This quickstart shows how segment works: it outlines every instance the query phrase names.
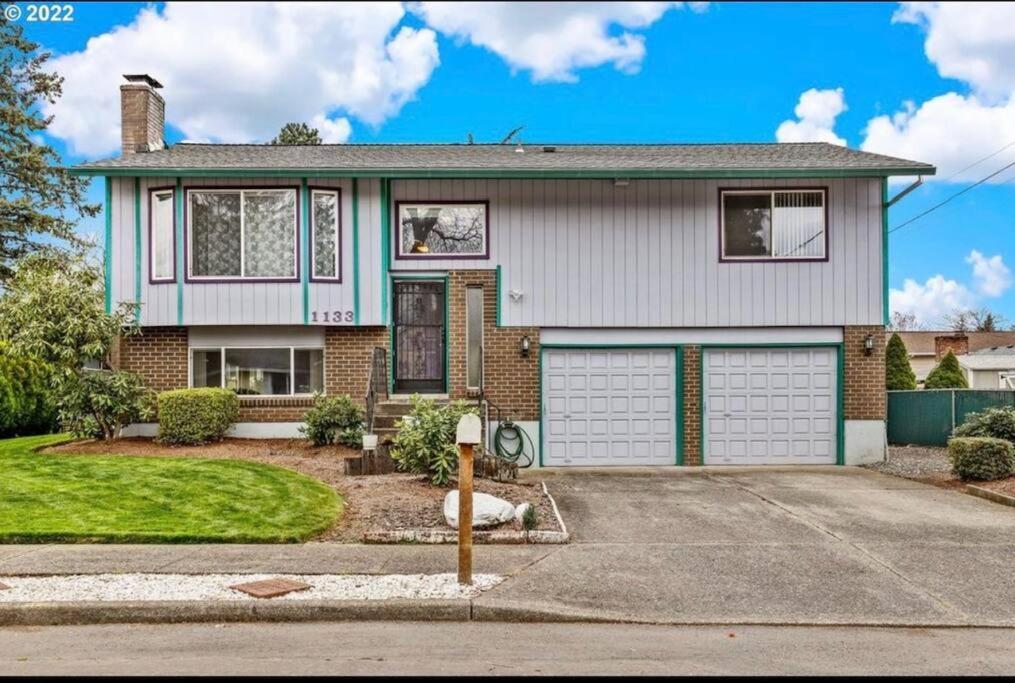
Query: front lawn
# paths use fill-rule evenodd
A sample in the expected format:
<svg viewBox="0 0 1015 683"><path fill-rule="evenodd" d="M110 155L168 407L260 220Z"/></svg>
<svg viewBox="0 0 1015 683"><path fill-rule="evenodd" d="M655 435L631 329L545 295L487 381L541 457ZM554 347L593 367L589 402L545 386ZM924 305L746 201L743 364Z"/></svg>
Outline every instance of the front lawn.
<svg viewBox="0 0 1015 683"><path fill-rule="evenodd" d="M68 440L63 434L0 440L0 542L228 542L271 543L303 541L330 527L342 512L342 498L330 487L310 477L278 467L253 462L176 457L75 456L33 453L34 449Z"/></svg>

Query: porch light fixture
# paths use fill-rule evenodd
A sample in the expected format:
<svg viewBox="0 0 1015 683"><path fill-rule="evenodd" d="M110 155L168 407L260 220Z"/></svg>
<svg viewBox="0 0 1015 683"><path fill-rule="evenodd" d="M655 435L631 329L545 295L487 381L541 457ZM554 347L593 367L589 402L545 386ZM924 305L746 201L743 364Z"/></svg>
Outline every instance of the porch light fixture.
<svg viewBox="0 0 1015 683"><path fill-rule="evenodd" d="M874 350L874 338L872 334L867 334L864 340L864 354L867 356L871 356Z"/></svg>
<svg viewBox="0 0 1015 683"><path fill-rule="evenodd" d="M531 341L529 336L526 335L521 337L520 342L520 353L522 357L528 357L530 352L531 346Z"/></svg>

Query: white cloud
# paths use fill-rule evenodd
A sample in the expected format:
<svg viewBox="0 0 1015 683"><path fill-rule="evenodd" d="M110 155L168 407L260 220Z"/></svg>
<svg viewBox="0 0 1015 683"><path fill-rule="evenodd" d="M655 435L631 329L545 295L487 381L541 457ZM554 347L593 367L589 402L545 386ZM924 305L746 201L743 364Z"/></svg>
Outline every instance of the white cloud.
<svg viewBox="0 0 1015 683"><path fill-rule="evenodd" d="M843 88L818 90L814 87L802 93L794 112L798 120L786 120L781 123L776 132L777 142L827 142L838 145L845 146L847 142L833 131L836 118L847 109Z"/></svg>
<svg viewBox="0 0 1015 683"><path fill-rule="evenodd" d="M913 313L921 325L940 325L946 316L958 309L978 308L984 298L997 298L1012 286L1012 275L1000 254L988 257L973 249L964 261L972 267L972 286L947 278L940 274L935 275L922 284L912 279L906 279L901 290L891 289L889 307L892 312Z"/></svg>
<svg viewBox="0 0 1015 683"><path fill-rule="evenodd" d="M427 82L440 60L434 31L400 26L405 11L401 3L248 3L240 9L233 3L169 3L161 10L154 6L143 9L132 23L91 38L83 51L57 57L51 64L66 78L62 99L43 108L55 117L49 132L68 141L74 153L92 156L116 151L119 146L119 85L123 73L150 73L165 85L167 120L181 130L186 138L238 142L269 140L288 121L311 121L328 140L343 141L349 137L350 121L336 111L374 125L397 113Z"/></svg>
<svg viewBox="0 0 1015 683"><path fill-rule="evenodd" d="M708 3L654 2L418 2L409 6L430 26L443 33L485 48L497 54L516 70L531 70L533 81L576 81L578 69L610 64L624 73L637 72L645 55L644 36L632 31L649 27L671 9L688 4L693 11L704 11Z"/></svg>
<svg viewBox="0 0 1015 683"><path fill-rule="evenodd" d="M902 110L894 114L875 117L869 121L862 148L869 151L934 163L938 168L937 180L949 178L977 160L993 153L1015 138L1015 3L983 2L904 2L893 18L894 22L920 25L926 32L925 53L943 77L960 79L969 85L971 93L948 92L918 104L907 102ZM952 177L955 182L975 181L1013 159L1009 152ZM1005 182L1015 176L1003 174L990 182Z"/></svg>
<svg viewBox="0 0 1015 683"><path fill-rule="evenodd" d="M1012 284L1012 275L1010 270L1004 263L1000 253L991 257L985 257L980 251L972 250L966 259L966 263L971 264L973 268L973 280L979 293L988 297L1000 297Z"/></svg>

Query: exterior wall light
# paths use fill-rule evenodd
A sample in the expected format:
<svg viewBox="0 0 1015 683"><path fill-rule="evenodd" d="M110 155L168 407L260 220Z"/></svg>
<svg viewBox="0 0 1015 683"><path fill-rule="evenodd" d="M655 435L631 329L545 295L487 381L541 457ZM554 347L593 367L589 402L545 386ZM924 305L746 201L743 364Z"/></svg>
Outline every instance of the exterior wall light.
<svg viewBox="0 0 1015 683"><path fill-rule="evenodd" d="M520 342L520 353L522 357L528 357L530 352L531 346L531 341L529 336L526 335L521 337Z"/></svg>
<svg viewBox="0 0 1015 683"><path fill-rule="evenodd" d="M872 334L867 334L864 340L864 354L867 356L872 356L874 349L874 338Z"/></svg>

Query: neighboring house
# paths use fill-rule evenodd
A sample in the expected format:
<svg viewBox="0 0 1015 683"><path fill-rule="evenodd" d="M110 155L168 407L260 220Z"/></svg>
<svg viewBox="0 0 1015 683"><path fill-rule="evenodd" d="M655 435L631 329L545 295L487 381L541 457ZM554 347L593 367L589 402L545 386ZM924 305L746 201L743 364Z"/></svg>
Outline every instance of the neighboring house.
<svg viewBox="0 0 1015 683"><path fill-rule="evenodd" d="M122 87L123 155L75 167L76 174L106 177L106 255L109 301L137 300L144 335L123 340L120 365L141 372L155 389L225 385L243 395L239 434L293 436L314 391L364 396L373 348L390 352L391 390L463 397L481 391L533 435L542 465L809 464L883 459L885 439L884 353L887 177L934 174L930 165L825 144L555 145L392 144L295 146L163 143L163 102L154 79L137 75Z"/></svg>
<svg viewBox="0 0 1015 683"><path fill-rule="evenodd" d="M930 371L934 369L949 349L960 359L960 365L964 355L999 346L1015 345L1015 332L975 332L959 333L951 331L906 331L898 332L906 347L918 384L922 385Z"/></svg>
<svg viewBox="0 0 1015 683"><path fill-rule="evenodd" d="M966 355L958 357L959 363L966 377L970 389L1001 389L1010 390L1015 389L1015 344L1006 346L992 347L978 350Z"/></svg>

